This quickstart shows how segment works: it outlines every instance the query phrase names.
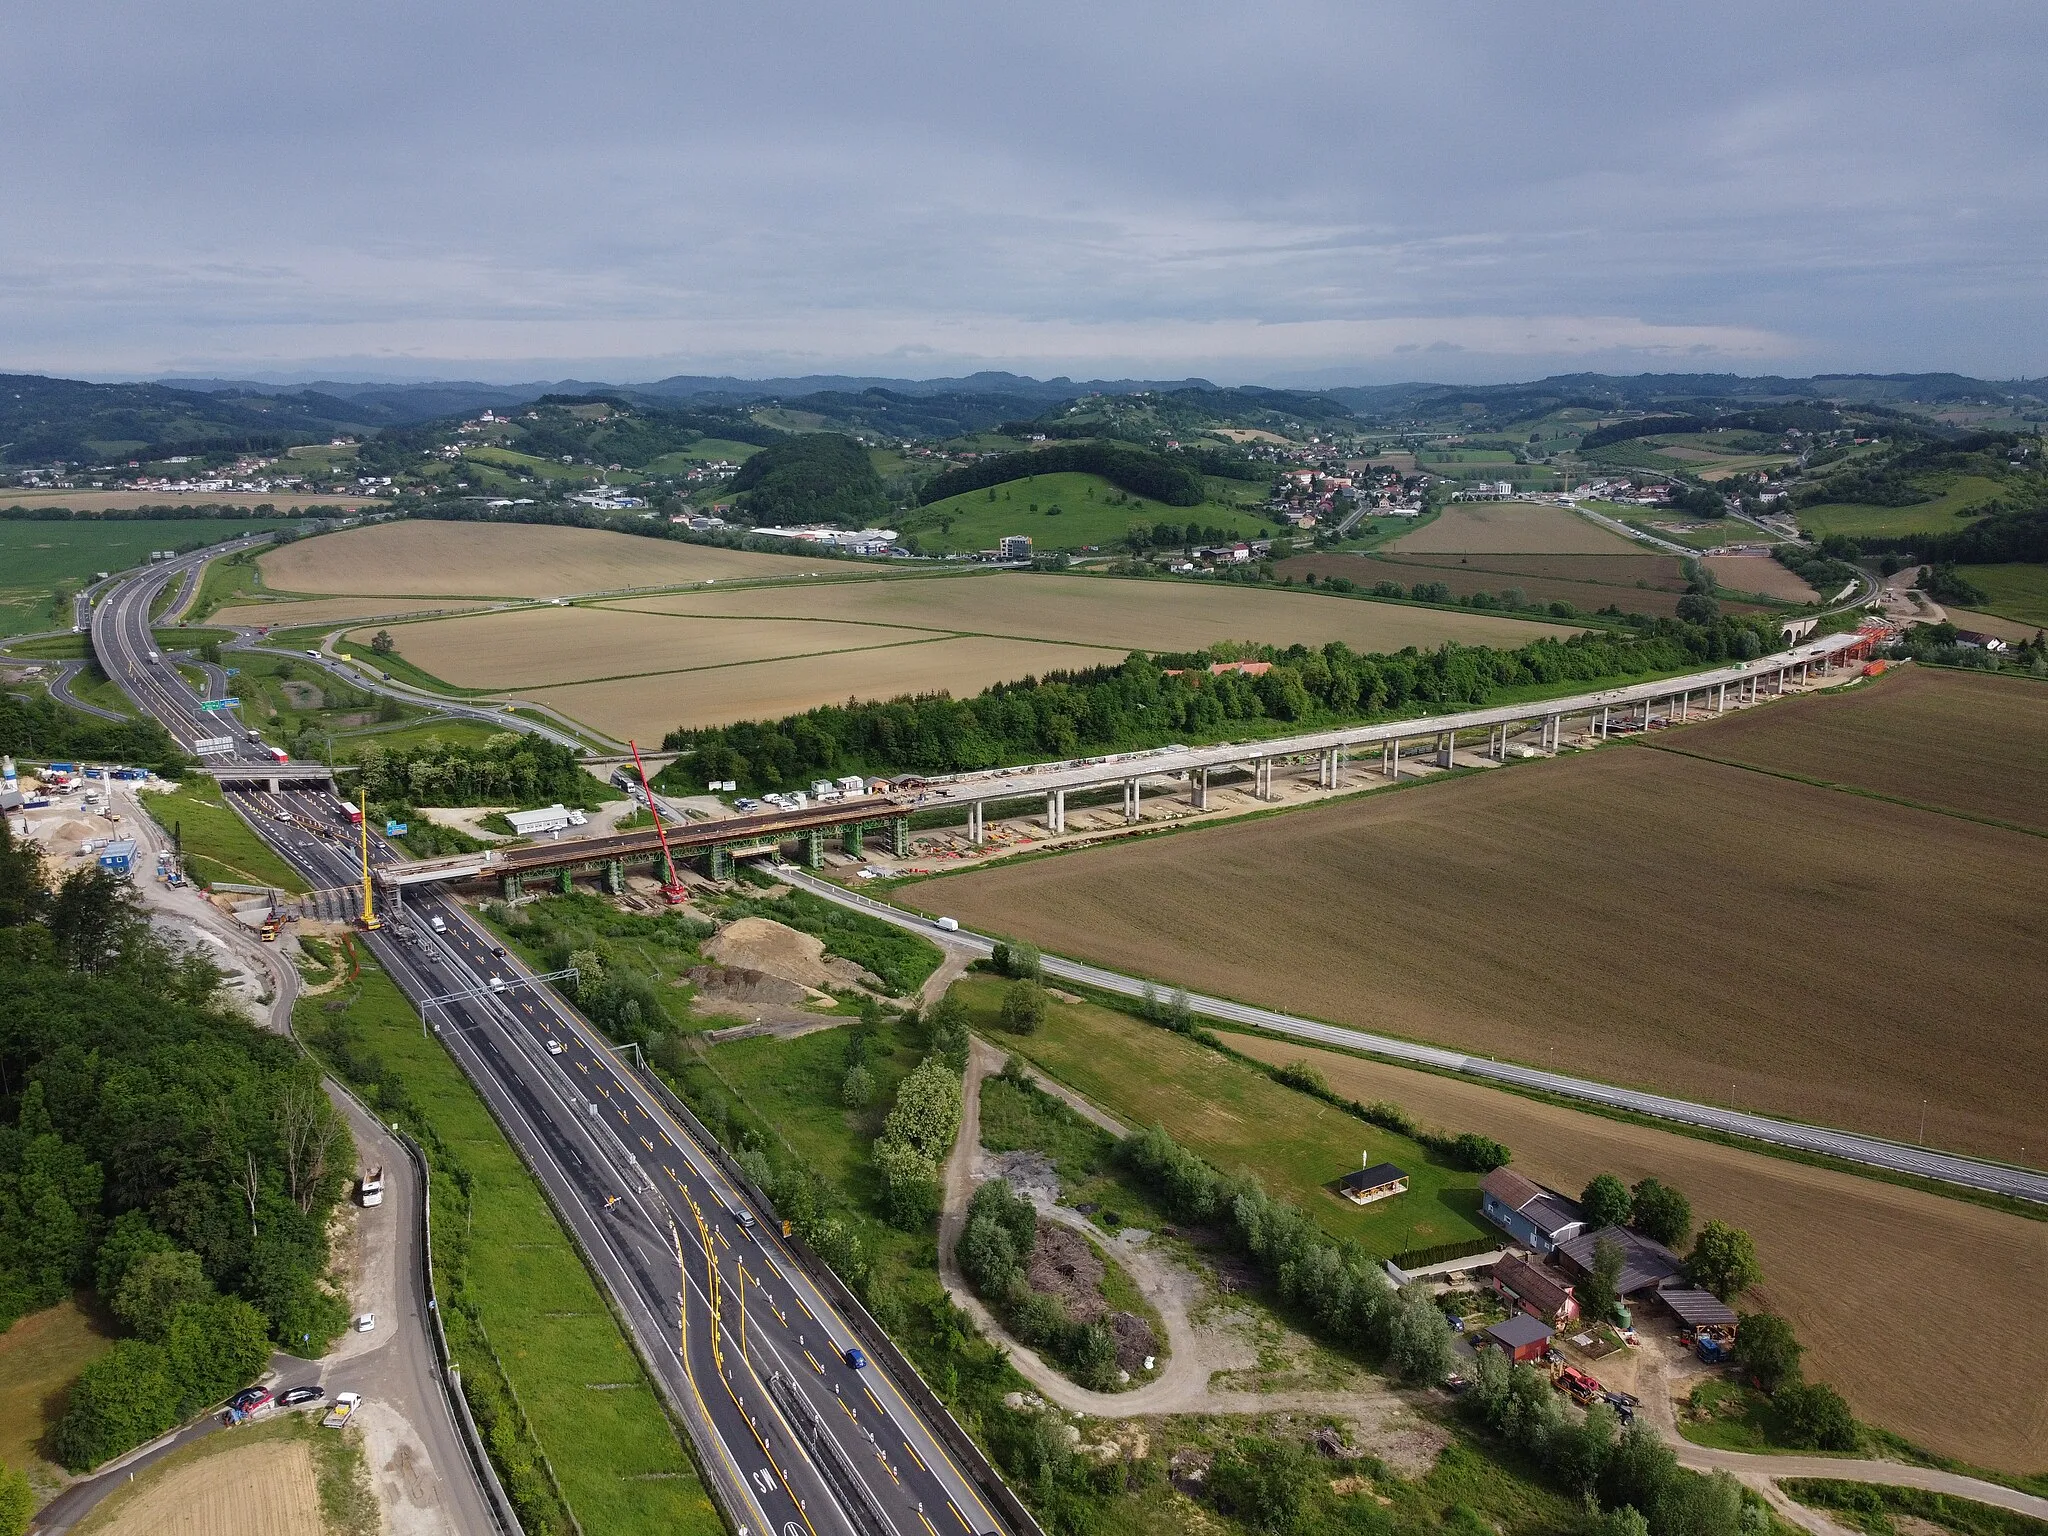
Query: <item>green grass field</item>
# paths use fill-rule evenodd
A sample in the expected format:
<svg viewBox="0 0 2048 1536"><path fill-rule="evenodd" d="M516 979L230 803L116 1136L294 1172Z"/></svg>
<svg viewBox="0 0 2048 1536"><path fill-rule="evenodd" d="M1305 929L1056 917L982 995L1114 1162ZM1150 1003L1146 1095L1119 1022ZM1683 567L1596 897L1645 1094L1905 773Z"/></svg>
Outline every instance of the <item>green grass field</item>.
<svg viewBox="0 0 2048 1536"><path fill-rule="evenodd" d="M645 465L645 473L656 474L682 473L702 464L715 461L741 463L762 449L757 445L716 438L704 438L682 450L663 455Z"/></svg>
<svg viewBox="0 0 2048 1536"><path fill-rule="evenodd" d="M1798 510L1797 524L1816 538L1838 533L1851 536L1902 537L1916 534L1956 532L1966 525L1957 513L1998 497L2004 488L1996 481L1978 476L1957 476L1937 500L1908 507L1885 507L1845 504L1823 504Z"/></svg>
<svg viewBox="0 0 2048 1536"><path fill-rule="evenodd" d="M1015 1054L1022 1054L1132 1127L1160 1123L1173 1137L1224 1170L1251 1168L1273 1195L1299 1205L1336 1238L1355 1238L1375 1254L1387 1256L1409 1249L1484 1236L1479 1217L1478 1175L1448 1167L1408 1138L1371 1126L1200 1043L1098 1005L1051 1002L1043 1029L1029 1036L1008 1035L995 1023L1004 983L972 976L957 987L978 1029ZM1355 1207L1331 1192L1330 1184L1361 1166L1362 1152L1370 1162L1393 1161L1410 1174L1410 1192L1366 1208Z"/></svg>
<svg viewBox="0 0 2048 1536"><path fill-rule="evenodd" d="M97 571L117 571L146 562L151 550L194 548L254 531L290 525L287 519L197 519L184 520L0 521L0 635L23 633L70 624L69 608L52 609L52 593L60 583L75 588L90 582Z"/></svg>
<svg viewBox="0 0 2048 1536"><path fill-rule="evenodd" d="M429 718L395 728L368 727L334 735L336 758L349 759L361 745L374 742L390 751L405 751L434 741L445 747L481 746L495 736L505 734L505 729L484 722L458 718Z"/></svg>
<svg viewBox="0 0 2048 1536"><path fill-rule="evenodd" d="M8 648L11 655L27 659L79 659L91 654L89 635L81 634L62 634L41 639L16 643Z"/></svg>
<svg viewBox="0 0 2048 1536"><path fill-rule="evenodd" d="M1195 524L1224 529L1237 537L1256 536L1274 529L1263 513L1212 500L1194 507L1175 507L1155 500L1129 496L1098 475L1062 472L1012 482L989 489L969 492L924 506L905 516L899 526L905 536L915 535L921 549L935 554L994 548L1001 537L1015 533L1031 536L1036 550L1117 546L1132 525ZM1262 495L1261 487L1245 482L1242 495L1254 503Z"/></svg>
<svg viewBox="0 0 2048 1536"><path fill-rule="evenodd" d="M268 595L262 585L256 559L261 549L213 560L206 567L189 615L191 622L201 622L220 608L260 599Z"/></svg>
<svg viewBox="0 0 2048 1536"><path fill-rule="evenodd" d="M80 700L132 718L136 713L135 707L125 694L95 663L82 671L73 680L70 691Z"/></svg>
<svg viewBox="0 0 2048 1536"><path fill-rule="evenodd" d="M1989 601L1981 606L1981 610L2019 622L2048 628L2048 564L2009 564L1966 566L1959 573L1989 595Z"/></svg>
<svg viewBox="0 0 2048 1536"><path fill-rule="evenodd" d="M577 464L565 464L556 459L543 458L503 448L474 446L465 448L463 457L472 463L507 470L524 471L542 480L594 482L602 476L596 467ZM640 475L632 471L612 471L608 477L613 484L639 480Z"/></svg>
<svg viewBox="0 0 2048 1536"><path fill-rule="evenodd" d="M66 1474L43 1454L45 1436L65 1410L69 1386L83 1367L112 1346L115 1326L92 1309L90 1293L81 1292L78 1297L23 1317L0 1336L0 1464L27 1472L40 1489L51 1492Z"/></svg>
<svg viewBox="0 0 2048 1536"><path fill-rule="evenodd" d="M497 1380L492 1350L583 1531L714 1534L723 1529L646 1373L543 1194L455 1062L421 1028L417 1013L373 962L367 962L343 1012L328 1013L333 999L307 999L298 1006L297 1027L379 1106L427 1142L433 1170L434 1255L451 1350L467 1377ZM402 1083L403 1106L377 1084Z"/></svg>
<svg viewBox="0 0 2048 1536"><path fill-rule="evenodd" d="M301 877L262 841L234 810L227 806L215 781L202 775L192 775L174 792L146 795L140 802L160 826L178 837L188 875L197 882L269 885L296 894L307 889Z"/></svg>

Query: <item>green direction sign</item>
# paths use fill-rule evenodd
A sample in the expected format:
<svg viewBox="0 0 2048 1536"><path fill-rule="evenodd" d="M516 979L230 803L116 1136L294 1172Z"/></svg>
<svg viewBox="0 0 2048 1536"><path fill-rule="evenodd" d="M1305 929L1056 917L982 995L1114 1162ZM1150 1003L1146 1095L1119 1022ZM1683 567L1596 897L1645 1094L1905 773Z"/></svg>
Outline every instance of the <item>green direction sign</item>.
<svg viewBox="0 0 2048 1536"><path fill-rule="evenodd" d="M201 701L199 707L204 711L216 711L238 707L242 701L237 697L227 697L219 699Z"/></svg>

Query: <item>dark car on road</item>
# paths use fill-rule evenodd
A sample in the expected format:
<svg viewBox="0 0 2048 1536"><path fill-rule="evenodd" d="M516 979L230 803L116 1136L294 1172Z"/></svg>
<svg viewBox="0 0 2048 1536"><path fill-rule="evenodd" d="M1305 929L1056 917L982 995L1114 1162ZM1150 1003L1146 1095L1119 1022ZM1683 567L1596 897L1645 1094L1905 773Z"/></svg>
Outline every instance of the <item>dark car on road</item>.
<svg viewBox="0 0 2048 1536"><path fill-rule="evenodd" d="M291 1388L284 1392L278 1399L281 1406L289 1407L324 1399L324 1387L315 1385Z"/></svg>

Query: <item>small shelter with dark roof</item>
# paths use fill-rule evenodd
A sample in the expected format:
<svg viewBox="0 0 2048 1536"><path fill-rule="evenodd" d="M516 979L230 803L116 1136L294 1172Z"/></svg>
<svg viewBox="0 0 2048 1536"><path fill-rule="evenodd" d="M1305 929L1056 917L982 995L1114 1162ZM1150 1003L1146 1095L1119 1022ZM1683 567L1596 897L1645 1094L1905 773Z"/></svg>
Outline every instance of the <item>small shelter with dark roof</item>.
<svg viewBox="0 0 2048 1536"><path fill-rule="evenodd" d="M1540 1360L1548 1349L1554 1331L1551 1327L1526 1313L1518 1313L1501 1322L1490 1326L1485 1331L1484 1340L1501 1349L1512 1361L1525 1362Z"/></svg>
<svg viewBox="0 0 2048 1536"><path fill-rule="evenodd" d="M1731 1336L1739 1321L1738 1313L1709 1291L1698 1288L1675 1285L1661 1288L1656 1297L1682 1324L1696 1332L1723 1333Z"/></svg>
<svg viewBox="0 0 2048 1536"><path fill-rule="evenodd" d="M1481 1181L1481 1214L1515 1240L1542 1254L1552 1253L1558 1244L1585 1231L1585 1220L1577 1203L1540 1185L1510 1167L1491 1170Z"/></svg>
<svg viewBox="0 0 2048 1536"><path fill-rule="evenodd" d="M1392 1163L1378 1163L1346 1176L1337 1187L1342 1196L1360 1206L1406 1192L1408 1185L1408 1174Z"/></svg>
<svg viewBox="0 0 2048 1536"><path fill-rule="evenodd" d="M1613 1241L1623 1252L1623 1269L1615 1289L1624 1298L1678 1279L1684 1273L1684 1263L1672 1250L1632 1230L1612 1225L1596 1232L1583 1233L1560 1244L1555 1255L1565 1272L1580 1280L1591 1274L1597 1247L1603 1241Z"/></svg>
<svg viewBox="0 0 2048 1536"><path fill-rule="evenodd" d="M1501 1259L1494 1267L1492 1278L1496 1294L1511 1305L1555 1327L1563 1327L1579 1318L1580 1309L1572 1286L1547 1270L1518 1257L1510 1256Z"/></svg>

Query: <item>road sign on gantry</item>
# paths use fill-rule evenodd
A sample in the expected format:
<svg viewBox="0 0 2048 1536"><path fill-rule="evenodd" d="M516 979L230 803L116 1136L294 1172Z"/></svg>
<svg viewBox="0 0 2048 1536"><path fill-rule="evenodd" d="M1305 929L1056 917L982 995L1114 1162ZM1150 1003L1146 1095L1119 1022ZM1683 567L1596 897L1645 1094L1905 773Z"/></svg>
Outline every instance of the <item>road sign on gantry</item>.
<svg viewBox="0 0 2048 1536"><path fill-rule="evenodd" d="M220 737L204 738L195 741L193 750L200 756L232 754L235 739L229 735Z"/></svg>

